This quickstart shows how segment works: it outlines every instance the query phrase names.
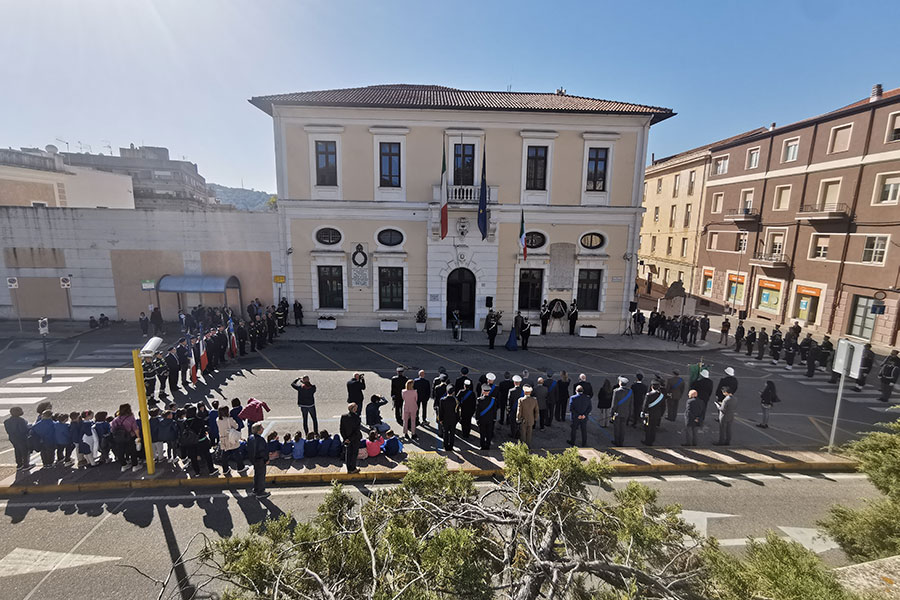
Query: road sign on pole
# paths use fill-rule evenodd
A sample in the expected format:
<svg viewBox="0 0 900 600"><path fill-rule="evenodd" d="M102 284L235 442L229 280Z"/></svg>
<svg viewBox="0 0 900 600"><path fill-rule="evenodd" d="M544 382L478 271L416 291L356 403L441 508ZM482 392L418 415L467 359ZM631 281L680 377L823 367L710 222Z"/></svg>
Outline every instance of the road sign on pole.
<svg viewBox="0 0 900 600"><path fill-rule="evenodd" d="M141 291L151 291L155 290L155 286L156 284L155 280L141 280Z"/></svg>
<svg viewBox="0 0 900 600"><path fill-rule="evenodd" d="M7 277L7 284L9 289L16 289L19 287L19 283L17 277Z"/></svg>
<svg viewBox="0 0 900 600"><path fill-rule="evenodd" d="M61 288L66 289L71 288L71 278L66 276L63 276L59 278Z"/></svg>
<svg viewBox="0 0 900 600"><path fill-rule="evenodd" d="M833 372L840 373L840 378L828 447L828 452L831 452L834 445L839 414L846 377L849 375L854 378L858 377L863 354L864 344L841 338L839 341L832 367Z"/></svg>

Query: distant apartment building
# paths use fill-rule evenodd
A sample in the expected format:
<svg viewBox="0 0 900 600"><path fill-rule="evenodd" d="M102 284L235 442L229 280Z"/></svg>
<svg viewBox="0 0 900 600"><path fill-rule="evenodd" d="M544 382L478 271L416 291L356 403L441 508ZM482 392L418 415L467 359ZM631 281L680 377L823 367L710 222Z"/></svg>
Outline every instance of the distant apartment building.
<svg viewBox="0 0 900 600"><path fill-rule="evenodd" d="M131 179L125 176L64 164L63 158L54 146L48 146L45 150L26 148L20 150L0 149L0 206L13 206L63 208L103 208L134 209L135 205Z"/></svg>
<svg viewBox="0 0 900 600"><path fill-rule="evenodd" d="M765 131L761 128L731 138L696 148L671 156L653 160L645 172L643 194L644 213L641 230L638 279L641 294L659 298L673 282L681 281L686 290L691 290L699 274L695 268L697 245L703 212L703 201L705 184L711 162L710 148L715 145L732 141Z"/></svg>
<svg viewBox="0 0 900 600"><path fill-rule="evenodd" d="M199 209L218 208L215 198L208 191L205 178L199 174L197 164L188 161L170 159L169 150L164 147L142 146L136 147L132 144L127 148L119 148L119 156L87 153L62 153L65 164L127 175L132 178L136 208Z"/></svg>
<svg viewBox="0 0 900 600"><path fill-rule="evenodd" d="M693 286L694 294L728 310L745 311L750 318L784 324L798 321L810 330L857 338L882 346L897 345L900 284L900 88L884 92L880 85L874 87L870 97L822 115L710 147L711 166L706 185L697 267L701 271Z"/></svg>

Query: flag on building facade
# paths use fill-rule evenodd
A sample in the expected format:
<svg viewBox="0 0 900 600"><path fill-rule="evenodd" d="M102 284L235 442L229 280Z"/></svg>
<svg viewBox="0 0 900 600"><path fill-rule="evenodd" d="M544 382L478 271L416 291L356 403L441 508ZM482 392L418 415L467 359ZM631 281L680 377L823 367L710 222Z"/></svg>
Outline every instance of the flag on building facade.
<svg viewBox="0 0 900 600"><path fill-rule="evenodd" d="M442 152L441 183L441 189L440 193L441 205L440 223L441 231L441 239L445 238L448 232L449 209L448 204L448 190L446 160L446 144L441 143L443 147Z"/></svg>
<svg viewBox="0 0 900 600"><path fill-rule="evenodd" d="M525 233L524 210L521 208L520 228L519 237L519 244L522 249L523 253L523 259L527 259L527 249L525 241Z"/></svg>
<svg viewBox="0 0 900 600"><path fill-rule="evenodd" d="M483 160L481 176L481 182L479 198L478 217L478 226L482 236L482 240L486 240L488 233L487 200L488 190L486 182L486 145L482 154Z"/></svg>

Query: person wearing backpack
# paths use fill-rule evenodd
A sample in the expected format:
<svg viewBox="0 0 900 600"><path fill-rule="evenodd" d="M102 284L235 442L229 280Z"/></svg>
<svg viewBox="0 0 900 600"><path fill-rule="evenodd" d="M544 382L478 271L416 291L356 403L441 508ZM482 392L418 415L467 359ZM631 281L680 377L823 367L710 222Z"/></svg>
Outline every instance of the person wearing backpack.
<svg viewBox="0 0 900 600"><path fill-rule="evenodd" d="M214 476L219 474L213 463L209 438L208 436L206 419L198 416L197 406L187 405L185 409L185 420L183 428L181 429L179 442L197 477L201 475L200 463L201 457L206 464L210 475Z"/></svg>
<svg viewBox="0 0 900 600"><path fill-rule="evenodd" d="M128 463L130 459L132 471L137 471L141 468L138 463L139 459L136 446L136 440L138 433L138 428L130 404L126 403L120 406L116 416L110 424L110 430L112 438L113 451L120 464L122 473L129 470Z"/></svg>
<svg viewBox="0 0 900 600"><path fill-rule="evenodd" d="M762 421L756 425L757 427L764 428L768 428L769 413L774 404L780 401L777 395L775 385L772 380L767 380L764 388L760 393L762 412Z"/></svg>

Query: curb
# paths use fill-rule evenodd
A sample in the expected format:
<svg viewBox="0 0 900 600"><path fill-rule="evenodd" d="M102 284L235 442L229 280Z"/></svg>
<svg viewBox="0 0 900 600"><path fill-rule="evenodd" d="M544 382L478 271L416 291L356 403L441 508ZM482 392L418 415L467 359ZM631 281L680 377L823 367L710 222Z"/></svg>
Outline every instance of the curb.
<svg viewBox="0 0 900 600"><path fill-rule="evenodd" d="M219 477L214 478L170 479L151 479L29 486L0 486L0 497L7 498L34 495L74 493L145 489L220 489L251 486L253 477ZM844 460L817 462L764 462L729 464L639 464L613 463L613 475L647 474L709 474L735 472L815 472L819 473L856 472L858 464L854 461ZM287 487L320 484L329 484L334 481L341 482L390 482L402 480L406 473L407 469L385 469L376 471L353 473L304 473L271 475L266 477L267 485L275 487ZM499 467L492 469L462 469L478 480L503 476L503 469Z"/></svg>

